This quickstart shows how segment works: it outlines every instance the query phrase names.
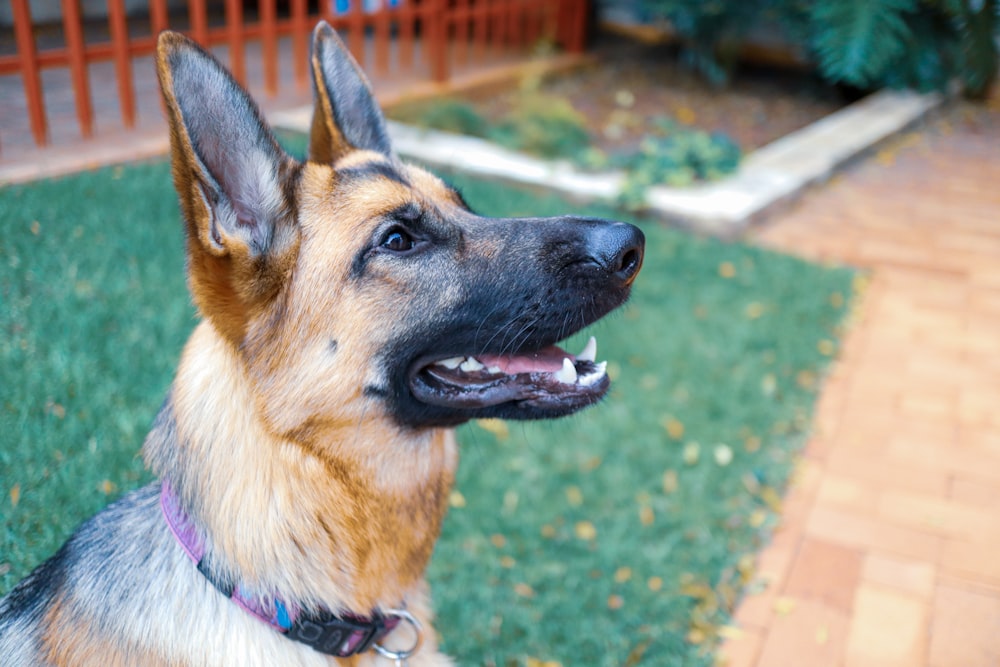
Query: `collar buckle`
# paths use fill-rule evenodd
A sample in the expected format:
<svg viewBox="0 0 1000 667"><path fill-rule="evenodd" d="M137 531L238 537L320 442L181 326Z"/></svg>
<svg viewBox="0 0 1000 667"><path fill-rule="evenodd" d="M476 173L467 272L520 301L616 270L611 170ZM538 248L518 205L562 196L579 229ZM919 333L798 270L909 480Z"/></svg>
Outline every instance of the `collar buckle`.
<svg viewBox="0 0 1000 667"><path fill-rule="evenodd" d="M382 638L388 629L383 616L377 616L364 620L338 617L328 613L313 615L300 615L286 633L286 637L305 644L322 653L339 657L348 657L366 651L376 639Z"/></svg>

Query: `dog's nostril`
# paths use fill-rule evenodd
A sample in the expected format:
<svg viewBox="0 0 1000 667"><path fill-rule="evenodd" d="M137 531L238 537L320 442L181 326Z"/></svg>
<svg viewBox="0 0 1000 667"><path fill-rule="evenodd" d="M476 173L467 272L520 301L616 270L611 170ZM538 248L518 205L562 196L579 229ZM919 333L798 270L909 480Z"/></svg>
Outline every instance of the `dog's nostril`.
<svg viewBox="0 0 1000 667"><path fill-rule="evenodd" d="M628 248L621 254L616 272L628 276L633 274L638 267L641 261L641 253L636 248Z"/></svg>

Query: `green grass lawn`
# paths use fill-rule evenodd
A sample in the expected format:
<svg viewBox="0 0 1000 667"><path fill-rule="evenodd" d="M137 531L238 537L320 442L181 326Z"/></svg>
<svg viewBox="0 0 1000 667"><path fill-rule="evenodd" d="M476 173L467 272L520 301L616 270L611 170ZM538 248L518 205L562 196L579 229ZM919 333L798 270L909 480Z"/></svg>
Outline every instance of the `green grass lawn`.
<svg viewBox="0 0 1000 667"><path fill-rule="evenodd" d="M773 525L779 498L806 432L820 377L836 347L837 331L851 292L852 273L813 265L749 246L703 240L645 222L648 256L628 307L591 328L616 382L604 404L558 422L470 424L459 431L463 460L449 516L430 571L444 647L462 664L505 667L551 660L567 665L709 665L716 631L752 574L752 558ZM163 397L194 317L184 285L181 228L167 164L154 162L0 190L0 593L5 591L60 545L75 525L124 491L149 480L137 452ZM451 178L479 212L494 215L580 213L616 217L606 208L573 206L555 197L455 177Z"/></svg>

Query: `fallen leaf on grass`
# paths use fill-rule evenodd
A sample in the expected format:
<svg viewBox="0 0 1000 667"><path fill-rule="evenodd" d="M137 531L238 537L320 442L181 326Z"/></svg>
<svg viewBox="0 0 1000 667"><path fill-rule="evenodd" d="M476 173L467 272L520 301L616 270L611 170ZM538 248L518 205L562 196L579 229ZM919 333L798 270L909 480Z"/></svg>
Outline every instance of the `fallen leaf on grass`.
<svg viewBox="0 0 1000 667"><path fill-rule="evenodd" d="M642 505L639 510L639 516L641 524L648 527L654 523L655 519L655 514L653 509L647 505Z"/></svg>
<svg viewBox="0 0 1000 667"><path fill-rule="evenodd" d="M509 429L507 425L503 420L491 418L489 419L482 419L476 420L477 426L493 434L500 441L506 440L509 436Z"/></svg>
<svg viewBox="0 0 1000 667"><path fill-rule="evenodd" d="M720 443L713 449L713 456L716 464L722 467L726 467L732 462L733 456L732 450L728 445Z"/></svg>
<svg viewBox="0 0 1000 667"><path fill-rule="evenodd" d="M675 440L679 440L683 437L685 430L684 424L672 416L668 416L664 417L661 423L671 438Z"/></svg>
<svg viewBox="0 0 1000 667"><path fill-rule="evenodd" d="M532 657L527 657L525 660L525 667L562 667L561 663L557 661L545 661Z"/></svg>
<svg viewBox="0 0 1000 667"><path fill-rule="evenodd" d="M12 506L17 506L19 502L21 491L20 484L14 484L10 491L10 498Z"/></svg>
<svg viewBox="0 0 1000 667"><path fill-rule="evenodd" d="M746 306L744 312L746 317L752 320L760 318L766 311L764 304L757 302L752 302Z"/></svg>
<svg viewBox="0 0 1000 667"><path fill-rule="evenodd" d="M620 583L625 583L631 579L632 575L632 571L630 567L624 566L617 569L614 576L615 582Z"/></svg>
<svg viewBox="0 0 1000 667"><path fill-rule="evenodd" d="M517 595L521 597L528 598L533 598L536 594L533 588L529 585L525 583L519 583L514 585L514 590Z"/></svg>
<svg viewBox="0 0 1000 667"><path fill-rule="evenodd" d="M651 640L646 640L636 645L629 653L622 667L634 667L640 663L646 651L651 644Z"/></svg>
<svg viewBox="0 0 1000 667"><path fill-rule="evenodd" d="M686 444L683 451L683 460L688 465L694 465L698 462L700 455L700 447L699 443L691 441Z"/></svg>
<svg viewBox="0 0 1000 667"><path fill-rule="evenodd" d="M588 521L581 521L576 523L575 528L575 533L578 538L584 540L592 540L596 538L597 534L596 528L592 522Z"/></svg>

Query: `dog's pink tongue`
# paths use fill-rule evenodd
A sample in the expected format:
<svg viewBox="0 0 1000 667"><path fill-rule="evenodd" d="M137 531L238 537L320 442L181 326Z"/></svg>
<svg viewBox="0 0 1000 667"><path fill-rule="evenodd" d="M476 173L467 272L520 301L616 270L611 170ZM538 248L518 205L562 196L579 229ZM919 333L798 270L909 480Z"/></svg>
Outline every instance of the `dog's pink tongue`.
<svg viewBox="0 0 1000 667"><path fill-rule="evenodd" d="M477 357L479 361L488 367L496 366L504 373L510 375L522 373L541 372L556 372L562 368L564 359L574 360L574 357L557 346L551 346L528 355L504 355L500 356L488 355L481 355Z"/></svg>

